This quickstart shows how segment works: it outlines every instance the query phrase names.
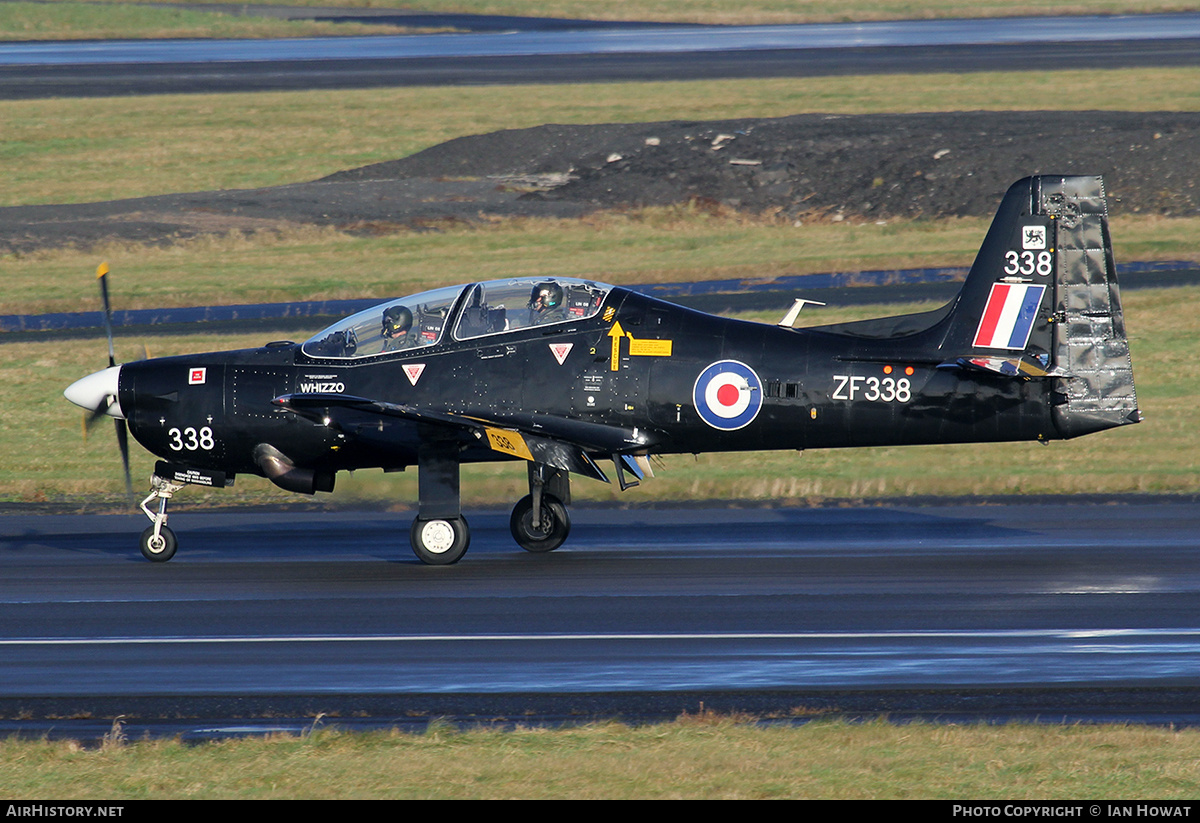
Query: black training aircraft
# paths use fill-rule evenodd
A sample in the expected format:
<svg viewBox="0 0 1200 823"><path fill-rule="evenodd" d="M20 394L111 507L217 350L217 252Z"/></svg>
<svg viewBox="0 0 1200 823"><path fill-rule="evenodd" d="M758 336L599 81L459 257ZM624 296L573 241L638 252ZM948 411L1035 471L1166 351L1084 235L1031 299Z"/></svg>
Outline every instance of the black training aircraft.
<svg viewBox="0 0 1200 823"><path fill-rule="evenodd" d="M712 316L617 287L569 277L501 280L442 288L390 301L345 319L301 344L278 342L256 349L154 359L114 366L79 380L65 391L67 398L98 416L109 415L159 458L142 509L152 522L142 535L141 550L149 560L166 561L176 552L176 538L166 524L166 501L186 484L228 486L236 474L263 475L282 488L301 493L332 492L337 471L374 467L389 471L418 467L419 509L410 531L413 552L426 564L454 564L468 548L469 528L460 510L459 467L464 461L525 460L530 492L512 510L511 531L518 544L533 553L556 549L568 536L569 473L607 482L605 460L622 489L637 483L655 454L1069 438L1140 421L1109 235L1103 184L1099 177L1037 176L1009 188L961 292L946 306L933 312L793 330L796 308L777 326Z"/></svg>

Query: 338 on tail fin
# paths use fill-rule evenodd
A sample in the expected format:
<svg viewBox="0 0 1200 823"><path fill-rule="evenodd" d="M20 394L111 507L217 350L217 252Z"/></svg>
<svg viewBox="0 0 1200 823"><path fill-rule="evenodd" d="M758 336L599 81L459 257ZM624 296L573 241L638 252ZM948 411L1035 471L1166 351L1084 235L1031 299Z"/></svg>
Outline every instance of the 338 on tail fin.
<svg viewBox="0 0 1200 823"><path fill-rule="evenodd" d="M1140 420L1110 238L1103 182L1099 176L1042 176L1026 178L1009 188L966 281L944 324L939 350L963 368L980 369L1014 377L1054 380L1051 395L1053 420L1060 436L1068 438Z"/></svg>

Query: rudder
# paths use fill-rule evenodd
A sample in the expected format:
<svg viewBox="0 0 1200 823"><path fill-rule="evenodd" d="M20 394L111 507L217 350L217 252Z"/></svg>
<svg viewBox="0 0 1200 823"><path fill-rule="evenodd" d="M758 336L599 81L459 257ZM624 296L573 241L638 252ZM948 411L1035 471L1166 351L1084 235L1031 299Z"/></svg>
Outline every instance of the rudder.
<svg viewBox="0 0 1200 823"><path fill-rule="evenodd" d="M1045 210L1056 218L1058 258L1054 312L1054 360L1067 375L1058 381L1054 409L1055 424L1064 438L1140 421L1132 365L1112 251L1103 181L1101 177L1039 177L1038 191Z"/></svg>
<svg viewBox="0 0 1200 823"><path fill-rule="evenodd" d="M1139 421L1132 369L1110 239L1103 181L1099 176L1044 176L1023 179L1008 189L968 277L947 318L939 349L961 366L1014 377L1054 380L1051 396L1053 422L1060 436L1067 438Z"/></svg>

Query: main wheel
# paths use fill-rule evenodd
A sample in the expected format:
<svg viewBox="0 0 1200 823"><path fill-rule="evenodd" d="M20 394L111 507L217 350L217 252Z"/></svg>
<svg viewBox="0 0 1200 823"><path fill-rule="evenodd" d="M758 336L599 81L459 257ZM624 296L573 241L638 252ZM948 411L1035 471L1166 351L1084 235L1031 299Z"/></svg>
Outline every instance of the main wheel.
<svg viewBox="0 0 1200 823"><path fill-rule="evenodd" d="M147 527L143 532L140 539L140 549L143 556L153 562L165 562L169 560L175 555L178 545L176 537L171 529L164 525L160 527L159 534L156 539L154 532L154 526Z"/></svg>
<svg viewBox="0 0 1200 823"><path fill-rule="evenodd" d="M415 519L410 530L410 540L414 553L424 563L432 565L447 565L455 563L463 556L469 547L470 537L469 529L466 519L460 516L456 518L436 519Z"/></svg>
<svg viewBox="0 0 1200 823"><path fill-rule="evenodd" d="M527 551L539 553L552 551L562 545L570 532L570 519L565 506L559 499L551 495L543 494L540 509L540 523L533 522L533 506L532 497L528 495L521 499L514 508L510 520L511 533L518 544Z"/></svg>

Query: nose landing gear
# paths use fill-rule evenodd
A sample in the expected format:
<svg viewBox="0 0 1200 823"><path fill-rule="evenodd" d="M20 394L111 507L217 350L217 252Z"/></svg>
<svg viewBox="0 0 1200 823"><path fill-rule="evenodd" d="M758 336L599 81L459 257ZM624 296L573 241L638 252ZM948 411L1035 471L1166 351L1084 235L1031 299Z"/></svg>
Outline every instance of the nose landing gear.
<svg viewBox="0 0 1200 823"><path fill-rule="evenodd" d="M167 525L167 503L174 494L189 484L201 485L209 487L225 487L233 484L234 475L213 470L197 469L159 460L150 479L151 490L149 495L141 501L140 508L152 524L143 531L140 541L141 554L148 560L158 563L166 562L174 557L178 544L175 534ZM155 499L157 503L155 510L150 507Z"/></svg>
<svg viewBox="0 0 1200 823"><path fill-rule="evenodd" d="M172 482L156 474L151 477L151 492L140 504L141 509L151 521L152 525L146 528L141 535L140 544L141 553L148 560L159 563L168 561L175 555L178 544L175 534L166 524L167 517L166 510L167 502L173 494L183 488L185 484ZM154 499L158 500L157 511L152 511L148 504Z"/></svg>

